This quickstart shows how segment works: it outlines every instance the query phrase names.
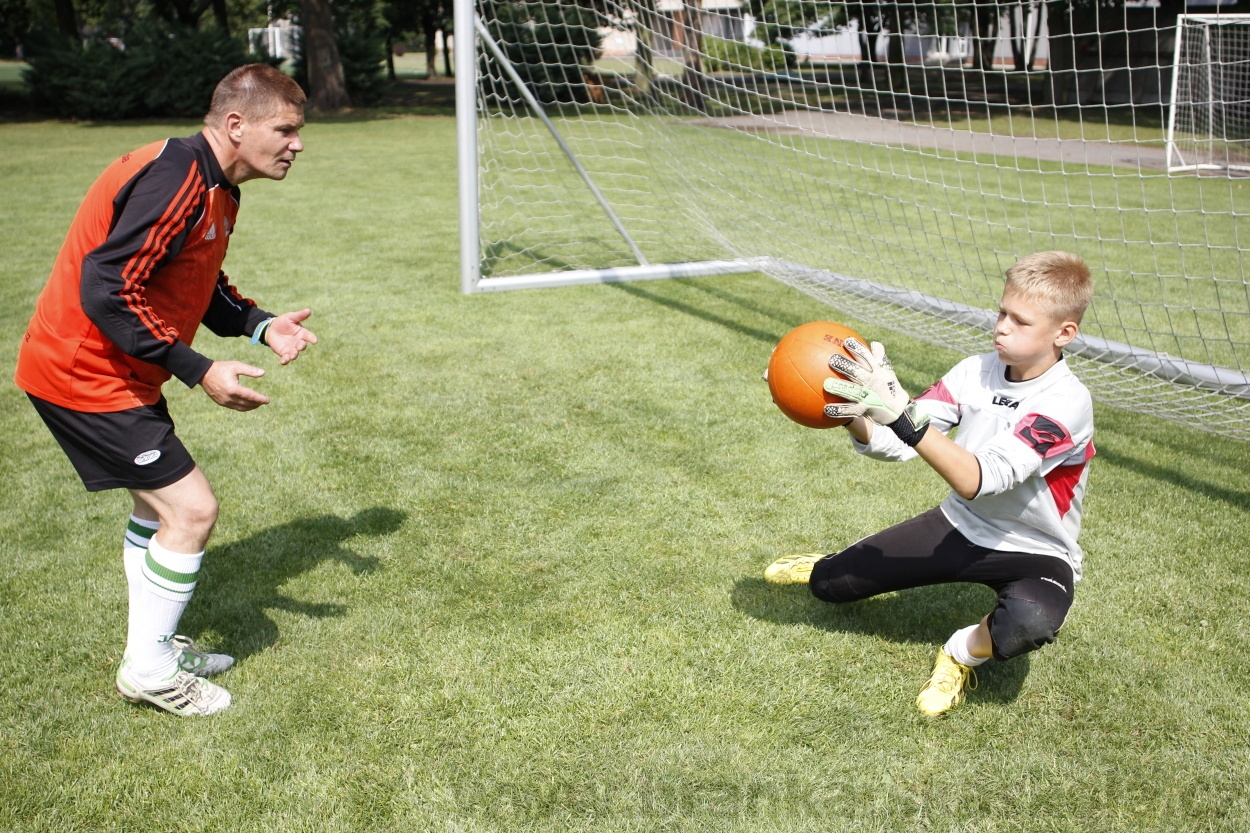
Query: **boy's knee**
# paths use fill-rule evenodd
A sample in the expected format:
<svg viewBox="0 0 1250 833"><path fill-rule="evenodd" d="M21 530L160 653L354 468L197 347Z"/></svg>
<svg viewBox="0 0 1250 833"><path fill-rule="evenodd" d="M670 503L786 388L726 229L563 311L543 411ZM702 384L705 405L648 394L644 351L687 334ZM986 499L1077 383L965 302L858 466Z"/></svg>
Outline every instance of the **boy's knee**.
<svg viewBox="0 0 1250 833"><path fill-rule="evenodd" d="M1031 600L1020 598L1004 598L990 616L989 623L994 657L1001 661L1030 652L1053 642L1062 621L1055 621L1055 615L1043 605Z"/></svg>

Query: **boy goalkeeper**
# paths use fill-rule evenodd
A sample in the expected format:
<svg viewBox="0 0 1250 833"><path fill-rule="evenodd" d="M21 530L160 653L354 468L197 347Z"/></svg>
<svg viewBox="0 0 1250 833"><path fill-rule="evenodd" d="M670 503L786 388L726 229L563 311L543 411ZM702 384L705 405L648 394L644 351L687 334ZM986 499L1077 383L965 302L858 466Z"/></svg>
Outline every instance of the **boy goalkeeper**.
<svg viewBox="0 0 1250 833"><path fill-rule="evenodd" d="M830 366L848 380L828 378L825 390L849 402L825 407L829 417L854 417L847 426L856 451L879 460L900 461L919 456L948 482L954 491L940 506L860 541L839 553L786 556L764 571L767 581L782 584L806 583L820 600L843 603L907 588L954 582L978 582L998 592L998 606L979 622L956 631L938 652L934 671L917 698L917 707L926 715L938 716L960 703L973 668L992 658L1004 661L1052 642L1072 604L1074 583L1081 578L1082 551L1077 543L1089 462L1094 455L1092 402L1088 391L1063 362L1062 348L1074 339L1093 291L1088 268L1078 256L1063 252L1042 252L1025 257L1008 270L994 335L995 352L965 359L913 401L902 389L879 342L868 349L852 339L845 344L856 360L835 354ZM955 441L945 434L959 425Z"/></svg>

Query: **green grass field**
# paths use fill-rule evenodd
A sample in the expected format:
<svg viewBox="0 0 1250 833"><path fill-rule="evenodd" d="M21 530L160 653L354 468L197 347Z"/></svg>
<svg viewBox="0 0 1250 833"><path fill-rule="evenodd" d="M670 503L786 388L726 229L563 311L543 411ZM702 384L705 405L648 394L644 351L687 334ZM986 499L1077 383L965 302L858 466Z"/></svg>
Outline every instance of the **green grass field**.
<svg viewBox="0 0 1250 833"><path fill-rule="evenodd" d="M761 570L781 553L833 549L936 504L947 490L921 463L890 466L856 457L843 435L790 425L772 405L760 376L774 341L799 322L845 316L765 277L743 276L464 297L458 294L453 120L449 118L355 118L312 122L288 182L248 182L226 272L271 311L311 306L321 343L287 369L243 340L196 339L202 352L261 363L272 404L248 415L227 411L173 382L166 389L180 434L215 484L223 512L182 630L240 658L222 680L236 704L211 719L180 720L121 702L111 690L126 631L121 539L129 503L120 493L87 494L18 389L0 385L0 743L0 831L67 831L1243 831L1250 817L1250 651L1245 546L1250 500L1250 446L1102 407L1086 513L1087 575L1059 641L1035 655L982 668L979 690L946 719L924 720L911 704L941 640L990 609L992 593L977 586L934 587L837 608L762 581ZM0 363L10 374L22 332L79 199L106 163L146 141L195 132L189 123L132 125L0 124ZM890 335L891 357L913 391L938 377L958 356Z"/></svg>

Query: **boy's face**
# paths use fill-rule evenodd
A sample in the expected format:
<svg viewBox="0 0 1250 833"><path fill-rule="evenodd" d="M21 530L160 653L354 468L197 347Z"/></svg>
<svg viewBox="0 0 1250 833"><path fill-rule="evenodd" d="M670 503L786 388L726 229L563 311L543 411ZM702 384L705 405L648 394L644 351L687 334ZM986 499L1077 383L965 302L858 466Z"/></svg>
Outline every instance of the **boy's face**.
<svg viewBox="0 0 1250 833"><path fill-rule="evenodd" d="M1072 341L1078 331L1077 323L1069 320L1056 320L1039 300L1008 287L1004 292L994 333L995 337L994 346L1001 360L1017 372L1013 374L1015 381L1033 378L1046 370L1057 361L1061 347Z"/></svg>

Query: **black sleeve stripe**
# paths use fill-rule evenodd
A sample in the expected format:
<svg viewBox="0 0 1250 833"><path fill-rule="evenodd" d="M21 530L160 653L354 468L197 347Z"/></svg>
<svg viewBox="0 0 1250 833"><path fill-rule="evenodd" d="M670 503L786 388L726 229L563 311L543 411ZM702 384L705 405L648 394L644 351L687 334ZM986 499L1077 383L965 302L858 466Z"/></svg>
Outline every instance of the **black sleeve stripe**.
<svg viewBox="0 0 1250 833"><path fill-rule="evenodd" d="M143 299L142 286L147 281L156 265L166 254L170 241L180 233L198 202L197 198L204 190L197 166L193 166L164 214L157 223L153 225L140 249L129 261L123 271L124 286L120 294L129 309L155 338L170 344L177 340L177 335L167 328L152 312Z"/></svg>

